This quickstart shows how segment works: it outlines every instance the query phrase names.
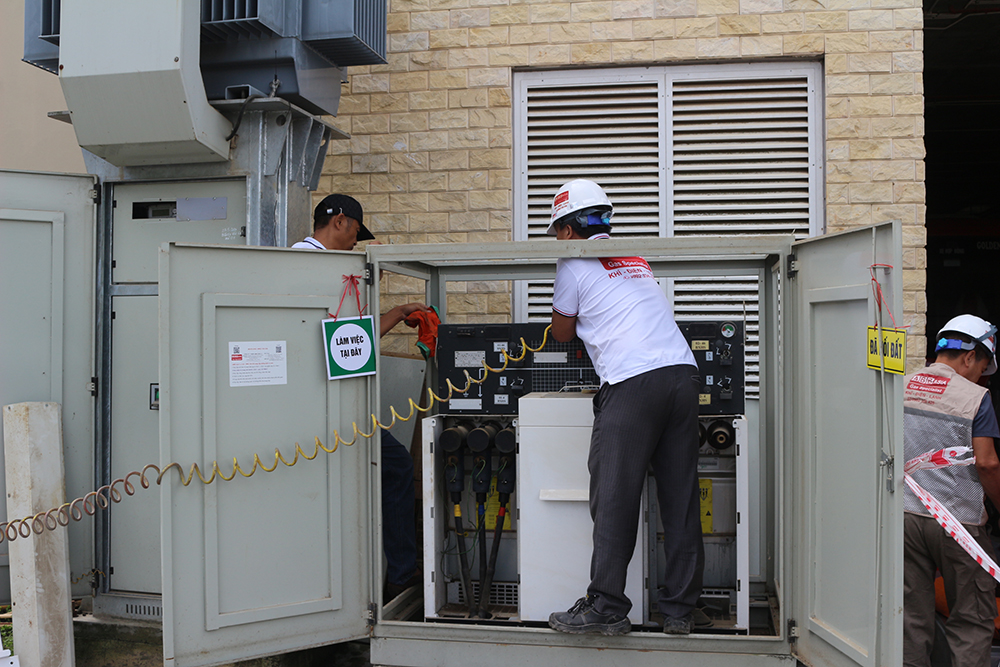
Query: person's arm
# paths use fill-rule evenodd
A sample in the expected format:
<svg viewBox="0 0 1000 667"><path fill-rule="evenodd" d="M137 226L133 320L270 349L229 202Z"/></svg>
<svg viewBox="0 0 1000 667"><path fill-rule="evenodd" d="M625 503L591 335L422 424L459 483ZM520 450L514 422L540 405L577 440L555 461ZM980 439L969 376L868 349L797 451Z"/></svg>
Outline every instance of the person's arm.
<svg viewBox="0 0 1000 667"><path fill-rule="evenodd" d="M394 307L382 315L380 319L380 337L384 336L394 327L400 322L406 319L414 312L431 310L427 306L421 303L409 303L403 305Z"/></svg>
<svg viewBox="0 0 1000 667"><path fill-rule="evenodd" d="M976 467L981 485L988 498L993 502L994 506L1000 507L1000 460L997 456L992 437L972 437L972 444L976 461Z"/></svg>
<svg viewBox="0 0 1000 667"><path fill-rule="evenodd" d="M577 317L568 317L553 310L552 317L552 327L551 332L556 341L561 342L570 342L576 335L576 327Z"/></svg>

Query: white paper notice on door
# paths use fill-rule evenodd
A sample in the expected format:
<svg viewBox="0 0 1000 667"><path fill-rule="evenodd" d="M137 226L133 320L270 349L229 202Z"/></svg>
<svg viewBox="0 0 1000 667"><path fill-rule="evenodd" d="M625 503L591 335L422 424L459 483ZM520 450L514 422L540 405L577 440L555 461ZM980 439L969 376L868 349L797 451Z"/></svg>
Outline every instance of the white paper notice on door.
<svg viewBox="0 0 1000 667"><path fill-rule="evenodd" d="M253 341L249 342L228 342L230 387L239 387L287 384L287 348L286 341Z"/></svg>

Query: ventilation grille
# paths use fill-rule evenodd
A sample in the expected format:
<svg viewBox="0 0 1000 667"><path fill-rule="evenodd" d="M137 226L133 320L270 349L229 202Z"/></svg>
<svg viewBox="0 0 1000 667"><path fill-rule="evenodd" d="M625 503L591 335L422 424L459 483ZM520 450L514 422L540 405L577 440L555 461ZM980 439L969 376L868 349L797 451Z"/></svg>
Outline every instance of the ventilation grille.
<svg viewBox="0 0 1000 667"><path fill-rule="evenodd" d="M304 39L309 46L338 66L384 64L386 60L387 20L386 0L353 0L353 17L344 21L344 26L351 26L350 34L344 37L339 30L335 36L310 35ZM350 4L343 11L349 11Z"/></svg>
<svg viewBox="0 0 1000 667"><path fill-rule="evenodd" d="M220 42L243 39L256 39L273 36L280 31L280 25L266 16L262 16L257 0L202 0L201 6L202 20L202 38L209 42ZM263 0L264 10L275 3Z"/></svg>
<svg viewBox="0 0 1000 667"><path fill-rule="evenodd" d="M574 178L588 178L601 185L615 205L614 226L616 236L659 236L659 115L658 84L654 81L613 84L538 87L529 88L527 93L526 154L527 180L527 238L543 237L550 221L552 196L563 183Z"/></svg>
<svg viewBox="0 0 1000 667"><path fill-rule="evenodd" d="M783 79L696 81L673 81L672 107L673 227L675 236L781 233L806 237L809 233L810 183L809 89L806 77Z"/></svg>
<svg viewBox="0 0 1000 667"><path fill-rule="evenodd" d="M760 234L791 234L799 238L807 237L810 229L811 179L809 84L806 76L768 79L674 80L672 84L672 119L671 128L673 236ZM747 340L747 395L759 396L759 299L757 279L703 280L677 279L674 286L676 316L686 319L741 319L746 314Z"/></svg>
<svg viewBox="0 0 1000 667"><path fill-rule="evenodd" d="M128 603L124 606L125 616L133 618L159 620L162 618L162 606L151 604Z"/></svg>
<svg viewBox="0 0 1000 667"><path fill-rule="evenodd" d="M512 607L516 609L519 603L518 584L513 582L492 582L490 589L490 607ZM448 585L448 603L466 605L464 587L457 582ZM480 584L478 581L472 581L471 585L477 601L479 597Z"/></svg>
<svg viewBox="0 0 1000 667"><path fill-rule="evenodd" d="M41 21L39 37L44 40L59 46L61 4L61 0L40 0L41 10Z"/></svg>
<svg viewBox="0 0 1000 667"><path fill-rule="evenodd" d="M551 199L557 188L572 177L590 178L604 187L615 206L614 237L790 234L800 239L809 236L812 216L819 210L816 165L817 100L812 79L819 76L819 68L753 63L734 76L732 66L642 68L642 72L592 70L552 83L552 74L524 74L520 132L515 142L523 156L526 211L522 209L515 238L540 238L549 222ZM673 300L676 318L690 321L728 319L746 321L747 396L759 395L759 299L757 278L674 279ZM552 282L533 281L518 286L518 318L545 322L551 318Z"/></svg>

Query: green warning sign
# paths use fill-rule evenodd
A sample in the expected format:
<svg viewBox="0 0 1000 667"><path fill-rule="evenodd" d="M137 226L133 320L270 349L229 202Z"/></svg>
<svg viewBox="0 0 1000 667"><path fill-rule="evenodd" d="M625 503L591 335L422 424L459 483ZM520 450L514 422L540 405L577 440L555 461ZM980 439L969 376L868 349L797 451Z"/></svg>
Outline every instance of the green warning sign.
<svg viewBox="0 0 1000 667"><path fill-rule="evenodd" d="M374 325L372 316L322 320L322 325L328 377L330 380L369 375L376 373L376 356L374 352Z"/></svg>

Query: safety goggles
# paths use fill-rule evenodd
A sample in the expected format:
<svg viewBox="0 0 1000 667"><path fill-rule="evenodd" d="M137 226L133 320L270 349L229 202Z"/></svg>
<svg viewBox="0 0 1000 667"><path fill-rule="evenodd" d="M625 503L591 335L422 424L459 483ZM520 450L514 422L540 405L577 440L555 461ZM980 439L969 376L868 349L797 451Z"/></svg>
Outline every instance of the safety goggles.
<svg viewBox="0 0 1000 667"><path fill-rule="evenodd" d="M575 217L577 222L582 226L611 226L610 222L612 215L612 211L580 211Z"/></svg>

